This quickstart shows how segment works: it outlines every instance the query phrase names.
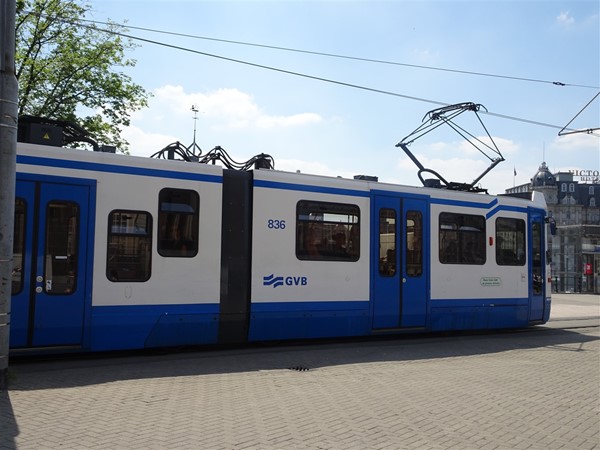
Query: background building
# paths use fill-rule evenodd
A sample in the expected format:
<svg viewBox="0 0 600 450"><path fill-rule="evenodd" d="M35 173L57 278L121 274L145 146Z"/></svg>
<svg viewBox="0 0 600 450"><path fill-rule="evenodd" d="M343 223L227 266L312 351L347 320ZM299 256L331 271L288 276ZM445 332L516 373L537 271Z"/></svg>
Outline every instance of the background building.
<svg viewBox="0 0 600 450"><path fill-rule="evenodd" d="M533 191L543 192L547 202L549 213L556 220L557 232L550 240L552 252L552 279L554 292L579 292L600 294L600 186L599 171L584 170L578 171L551 173L544 161L529 183L507 189L506 193L525 193Z"/></svg>

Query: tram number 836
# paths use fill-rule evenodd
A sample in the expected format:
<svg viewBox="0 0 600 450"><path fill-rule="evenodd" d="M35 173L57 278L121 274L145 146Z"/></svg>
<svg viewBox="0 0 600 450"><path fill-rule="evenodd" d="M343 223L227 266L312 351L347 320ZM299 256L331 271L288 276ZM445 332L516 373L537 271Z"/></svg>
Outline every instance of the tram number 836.
<svg viewBox="0 0 600 450"><path fill-rule="evenodd" d="M270 229L282 229L282 230L286 228L286 225L285 220L272 219L268 219L267 223L267 227Z"/></svg>

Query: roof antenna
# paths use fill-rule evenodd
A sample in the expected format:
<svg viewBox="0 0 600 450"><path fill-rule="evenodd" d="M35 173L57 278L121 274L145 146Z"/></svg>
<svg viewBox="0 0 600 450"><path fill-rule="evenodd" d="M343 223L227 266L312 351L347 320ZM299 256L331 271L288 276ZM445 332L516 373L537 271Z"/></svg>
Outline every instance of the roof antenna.
<svg viewBox="0 0 600 450"><path fill-rule="evenodd" d="M418 176L424 186L472 192L487 192L487 190L475 185L498 164L505 160L487 129L477 113L483 105L466 102L438 108L428 112L424 117L420 126L395 146L402 148L407 155L419 168ZM447 124L488 159L492 162L487 169L470 183L460 182L449 182L435 171L424 167L408 148L412 142L444 124ZM487 135L491 145L478 138L457 124L453 122L454 118L467 111L473 111ZM423 179L422 172L427 172L434 175L437 179Z"/></svg>
<svg viewBox="0 0 600 450"><path fill-rule="evenodd" d="M197 115L199 111L196 105L192 105L191 109L194 113L194 117L193 142L187 148L188 152L190 152L192 156L198 156L198 157L202 154L202 150L201 149L196 142L196 130L197 122L198 118ZM196 150L197 148L198 152L196 154Z"/></svg>

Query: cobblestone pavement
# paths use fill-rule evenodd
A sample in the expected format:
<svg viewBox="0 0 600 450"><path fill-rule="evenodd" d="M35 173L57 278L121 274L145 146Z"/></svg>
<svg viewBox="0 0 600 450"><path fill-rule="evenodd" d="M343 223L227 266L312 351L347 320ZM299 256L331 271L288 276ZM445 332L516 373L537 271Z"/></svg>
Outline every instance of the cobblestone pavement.
<svg viewBox="0 0 600 450"><path fill-rule="evenodd" d="M589 311L568 322L558 306L553 310L556 318L546 326L515 332L443 335L223 350L69 359L10 363L9 390L0 394L0 448L5 449L106 449L190 449L195 448L222 449L600 449L600 344L599 321ZM591 297L591 309L596 307L597 298Z"/></svg>

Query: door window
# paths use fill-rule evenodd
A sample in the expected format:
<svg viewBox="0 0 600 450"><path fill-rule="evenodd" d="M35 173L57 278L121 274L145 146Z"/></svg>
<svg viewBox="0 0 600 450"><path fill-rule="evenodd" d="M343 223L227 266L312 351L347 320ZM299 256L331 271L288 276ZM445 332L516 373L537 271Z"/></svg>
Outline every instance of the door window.
<svg viewBox="0 0 600 450"><path fill-rule="evenodd" d="M542 272L542 240L541 225L539 221L535 221L532 225L532 273L533 291L534 295L538 295L542 294L542 287L543 283Z"/></svg>
<svg viewBox="0 0 600 450"><path fill-rule="evenodd" d="M414 277L421 276L423 270L422 263L422 214L418 211L407 211L406 222L406 275Z"/></svg>
<svg viewBox="0 0 600 450"><path fill-rule="evenodd" d="M22 290L23 284L23 274L25 251L25 230L26 208L25 199L17 198L15 203L14 226L13 253L12 283L11 288L12 295L16 295Z"/></svg>
<svg viewBox="0 0 600 450"><path fill-rule="evenodd" d="M56 295L63 295L75 293L76 288L78 252L79 207L75 202L57 201L52 201L48 203L46 214L46 227L44 263L45 283L44 290L47 294Z"/></svg>
<svg viewBox="0 0 600 450"><path fill-rule="evenodd" d="M394 209L382 208L379 214L379 273L384 276L394 276L396 273L396 251L397 247L396 216L396 212Z"/></svg>

